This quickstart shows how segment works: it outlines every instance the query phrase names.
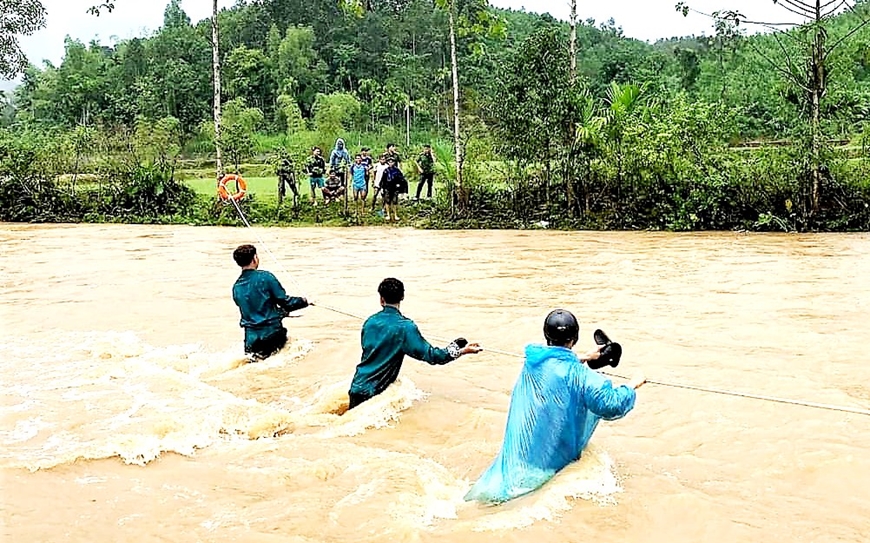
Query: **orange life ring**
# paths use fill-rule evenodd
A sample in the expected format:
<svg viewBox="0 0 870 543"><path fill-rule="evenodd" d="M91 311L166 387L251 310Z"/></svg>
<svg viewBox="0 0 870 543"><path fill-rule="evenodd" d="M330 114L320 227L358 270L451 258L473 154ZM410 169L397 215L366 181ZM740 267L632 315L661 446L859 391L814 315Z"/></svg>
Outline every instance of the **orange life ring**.
<svg viewBox="0 0 870 543"><path fill-rule="evenodd" d="M246 196L247 190L247 183L240 175L232 174L226 174L220 181L218 185L218 193L221 199L226 200L232 199L236 201L240 201ZM227 183L235 181L237 188L237 192L232 194L227 189Z"/></svg>

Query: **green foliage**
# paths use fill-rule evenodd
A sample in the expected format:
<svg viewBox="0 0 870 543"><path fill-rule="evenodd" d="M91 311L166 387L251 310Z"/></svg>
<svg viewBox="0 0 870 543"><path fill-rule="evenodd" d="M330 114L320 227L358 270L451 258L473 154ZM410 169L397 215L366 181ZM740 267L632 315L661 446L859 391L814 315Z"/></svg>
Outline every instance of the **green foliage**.
<svg viewBox="0 0 870 543"><path fill-rule="evenodd" d="M314 47L315 35L312 27L295 26L287 28L283 39L272 53L275 70L275 77L282 92L294 94L304 110L310 112L319 91L325 84L327 73L327 66L320 58Z"/></svg>
<svg viewBox="0 0 870 543"><path fill-rule="evenodd" d="M11 80L25 68L27 60L18 42L19 36L26 36L45 26L46 20L46 12L40 0L0 0L0 54L0 77Z"/></svg>
<svg viewBox="0 0 870 543"><path fill-rule="evenodd" d="M142 162L155 164L164 169L170 169L181 152L182 133L179 120L172 117L167 117L156 121L152 121L140 116L137 120L133 144L136 151Z"/></svg>
<svg viewBox="0 0 870 543"><path fill-rule="evenodd" d="M367 144L377 156L388 142L411 142L401 150L411 182L417 181L412 160L422 143L432 143L438 160L438 182L450 187L456 178L452 141L453 101L448 15L453 14L457 44L468 213L457 221L445 190L437 204L410 208L421 224L442 227L469 226L624 228L688 230L730 228L796 230L867 228L870 112L870 26L849 34L870 8L861 1L852 12L823 22L830 44L848 37L830 56L822 128L828 140L850 140L852 148L840 152L833 143L813 152L806 122L806 96L776 64L803 75L799 28L787 36L748 35L732 17L719 17L714 36L675 38L650 44L626 38L614 21L578 25L577 81L570 81L566 24L546 15L490 8L485 0L305 0L261 0L240 3L220 13L224 117L221 144L234 169L255 178L274 176L274 159L287 153L294 161L298 175L313 145L329 150L338 136L355 150ZM237 224L230 211L178 188L178 177L213 179L211 21L192 23L177 0L168 1L163 27L148 38L125 40L112 47L67 40L60 65L28 66L14 96L0 104L0 180L14 193L6 216L18 220L134 220ZM264 194L245 202L258 222L290 220ZM813 163L824 167L824 200L817 214L808 211ZM295 219L336 221L302 207Z"/></svg>
<svg viewBox="0 0 870 543"><path fill-rule="evenodd" d="M323 134L336 135L345 130L351 128L354 121L360 114L361 106L360 101L351 93L334 93L328 95L318 94L314 107L314 121L316 129Z"/></svg>
<svg viewBox="0 0 870 543"><path fill-rule="evenodd" d="M244 99L238 98L223 104L220 140L221 148L231 163L238 169L242 161L254 154L256 150L256 145L254 134L264 125L264 115L260 109L248 106ZM206 121L201 124L201 133L211 140L213 146L215 133L213 122Z"/></svg>
<svg viewBox="0 0 870 543"><path fill-rule="evenodd" d="M301 110L294 96L284 94L280 94L277 100L279 116L278 126L285 128L287 134L293 134L305 130L306 124L303 118Z"/></svg>

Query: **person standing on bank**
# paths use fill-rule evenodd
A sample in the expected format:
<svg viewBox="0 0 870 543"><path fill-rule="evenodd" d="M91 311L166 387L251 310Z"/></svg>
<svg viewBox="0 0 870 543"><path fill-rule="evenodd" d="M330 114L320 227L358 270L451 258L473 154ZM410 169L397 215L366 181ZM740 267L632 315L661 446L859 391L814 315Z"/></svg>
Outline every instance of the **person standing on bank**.
<svg viewBox="0 0 870 543"><path fill-rule="evenodd" d="M399 195L408 193L408 182L394 158L388 158L388 167L383 176L380 185L385 207L386 221L399 223L399 215L398 211L399 203Z"/></svg>
<svg viewBox="0 0 870 543"><path fill-rule="evenodd" d="M233 260L241 267L242 271L232 289L233 300L239 308L241 317L240 326L245 329L244 350L246 355L250 355L253 361L263 360L275 354L285 346L288 338L287 331L282 322L290 313L304 308L310 305L306 298L288 296L281 284L271 272L259 270L259 260L255 246L243 245L234 250Z"/></svg>
<svg viewBox="0 0 870 543"><path fill-rule="evenodd" d="M292 160L288 155L284 155L280 161L276 172L278 177L278 198L280 207L286 194L286 187L289 186L293 194L293 202L294 208L297 204L299 195Z"/></svg>
<svg viewBox="0 0 870 543"><path fill-rule="evenodd" d="M401 166L402 159L400 154L399 154L395 143L390 143L386 146L385 155L388 162L390 159L394 160L397 166Z"/></svg>
<svg viewBox="0 0 870 543"><path fill-rule="evenodd" d="M306 170L309 174L312 205L316 206L316 193L322 189L325 185L326 163L322 156L322 150L318 147L314 147L306 163Z"/></svg>
<svg viewBox="0 0 870 543"><path fill-rule="evenodd" d="M424 185L427 185L427 198L431 199L432 195L435 171L435 164L431 146L427 144L417 160L417 168L420 175L420 181L418 184L416 194L416 200L420 199L422 189Z"/></svg>
<svg viewBox="0 0 870 543"><path fill-rule="evenodd" d="M337 176L341 181L342 186L347 187L347 181L346 176L347 170L351 163L351 158L346 146L345 142L341 137L336 140L335 148L332 151L329 158L329 163L330 171L335 172Z"/></svg>
<svg viewBox="0 0 870 543"><path fill-rule="evenodd" d="M464 338L459 338L443 349L432 346L422 335L414 322L401 314L400 305L404 298L405 290L402 282L394 278L387 278L382 281L378 289L382 310L368 318L363 325L361 333L362 354L360 363L357 367L349 392L349 409L352 409L382 393L398 378L405 355L432 365L445 365L464 355L480 353L483 349L477 344L469 344Z"/></svg>

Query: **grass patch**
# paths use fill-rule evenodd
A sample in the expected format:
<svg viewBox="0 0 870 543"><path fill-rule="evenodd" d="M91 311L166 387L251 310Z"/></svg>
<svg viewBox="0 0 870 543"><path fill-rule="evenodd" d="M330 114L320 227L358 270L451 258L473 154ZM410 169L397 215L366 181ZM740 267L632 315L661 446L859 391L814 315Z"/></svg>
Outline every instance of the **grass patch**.
<svg viewBox="0 0 870 543"><path fill-rule="evenodd" d="M277 200L277 177L254 177L250 178L244 178L248 186L248 193L255 195L262 200ZM212 196L217 195L215 178L205 178L187 179L182 182L189 186L198 194L208 196ZM230 183L231 187L235 184Z"/></svg>

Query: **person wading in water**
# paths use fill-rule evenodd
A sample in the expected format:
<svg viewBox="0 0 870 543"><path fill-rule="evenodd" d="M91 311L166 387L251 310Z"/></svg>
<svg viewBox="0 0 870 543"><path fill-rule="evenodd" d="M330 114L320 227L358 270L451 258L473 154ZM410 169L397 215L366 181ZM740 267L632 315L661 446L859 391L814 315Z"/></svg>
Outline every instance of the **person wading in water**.
<svg viewBox="0 0 870 543"><path fill-rule="evenodd" d="M243 269L232 289L233 300L239 308L241 316L240 325L245 330L244 351L255 361L263 360L275 354L286 345L288 337L282 322L290 313L304 308L310 305L306 298L288 296L281 284L271 272L259 270L259 260L255 246L250 245L241 245L233 252L233 259Z"/></svg>
<svg viewBox="0 0 870 543"><path fill-rule="evenodd" d="M360 363L357 367L349 392L349 410L354 408L385 391L398 378L405 355L435 365L445 365L467 354L475 354L483 351L478 344L470 344L462 338L456 340L443 349L435 347L425 340L414 322L401 314L400 305L404 298L405 290L402 282L394 278L387 278L382 281L378 288L382 310L368 318L363 325L361 333L362 354Z"/></svg>
<svg viewBox="0 0 870 543"><path fill-rule="evenodd" d="M593 370L618 365L622 350L620 344L611 342L599 329L593 335L599 347L580 357L571 351L578 341L579 323L572 313L561 309L550 312L545 321L543 330L548 345L527 345L525 363L512 393L502 450L496 459L466 495L465 500L487 503L502 503L538 489L569 464L579 459L601 419L612 421L624 417L634 408L637 389L645 383L644 374L637 374L630 384L614 387L610 380Z"/></svg>

